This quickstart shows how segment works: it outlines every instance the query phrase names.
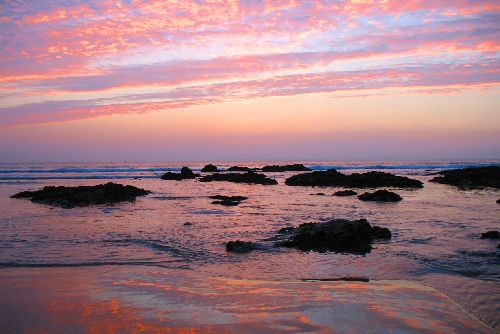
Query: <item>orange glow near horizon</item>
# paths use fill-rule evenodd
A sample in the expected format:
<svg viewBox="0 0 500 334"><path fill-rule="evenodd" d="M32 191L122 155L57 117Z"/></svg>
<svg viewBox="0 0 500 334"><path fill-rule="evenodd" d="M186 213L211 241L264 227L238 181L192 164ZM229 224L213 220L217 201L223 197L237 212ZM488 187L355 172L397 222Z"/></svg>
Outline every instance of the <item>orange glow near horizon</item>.
<svg viewBox="0 0 500 334"><path fill-rule="evenodd" d="M225 159L250 159L258 156L258 142L262 151L278 142L298 138L305 144L296 153L296 159L306 157L313 147L324 147L322 153L313 157L335 158L334 152L328 153L327 145L348 145L349 138L364 144L352 144L352 154L341 154L342 158L368 158L369 152L359 148L380 138L401 143L401 147L381 150L393 158L404 158L395 151L414 153L416 158L432 158L450 151L452 141L463 148L447 155L457 158L497 158L500 154L499 142L500 34L500 6L494 1L345 1L193 1L171 2L142 0L131 2L86 2L67 4L49 4L5 2L0 5L0 28L2 32L2 54L0 58L0 152L2 161L30 160L38 151L46 153L44 160L73 160L72 156L52 152L69 151L68 142L76 152L96 151L86 159L101 160L109 155L109 150L120 147L124 132L145 146L118 158L161 160L156 148L154 140L191 143L183 148L192 152L178 158L197 160L206 149L196 150L209 141L221 144L219 137L253 147L254 153L246 153L228 144L228 154L213 155ZM424 131L445 144L419 146L418 141ZM106 150L88 146L90 129ZM292 158L291 152L284 152L279 158ZM430 150L428 155L421 153L425 146ZM272 151L283 150L279 144Z"/></svg>

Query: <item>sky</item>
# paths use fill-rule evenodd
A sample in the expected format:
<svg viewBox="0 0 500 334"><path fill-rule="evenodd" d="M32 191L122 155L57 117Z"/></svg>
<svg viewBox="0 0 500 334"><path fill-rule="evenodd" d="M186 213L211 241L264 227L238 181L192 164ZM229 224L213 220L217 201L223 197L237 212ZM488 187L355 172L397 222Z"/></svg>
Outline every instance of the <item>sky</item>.
<svg viewBox="0 0 500 334"><path fill-rule="evenodd" d="M500 158L500 2L496 0L408 0L295 1L291 0L123 1L39 1L1 0L0 8L0 162L48 161L181 161L222 160L310 160L491 159Z"/></svg>

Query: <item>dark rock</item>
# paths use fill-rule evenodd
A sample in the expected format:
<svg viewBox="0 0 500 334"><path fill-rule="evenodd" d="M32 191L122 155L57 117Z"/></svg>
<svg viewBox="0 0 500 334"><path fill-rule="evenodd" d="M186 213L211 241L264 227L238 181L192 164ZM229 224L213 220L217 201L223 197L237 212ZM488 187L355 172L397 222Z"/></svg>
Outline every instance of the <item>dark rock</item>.
<svg viewBox="0 0 500 334"><path fill-rule="evenodd" d="M217 195L213 196L209 196L209 198L219 200L238 201L236 202L242 201L248 199L248 197L242 196L228 196L220 195Z"/></svg>
<svg viewBox="0 0 500 334"><path fill-rule="evenodd" d="M394 175L389 173L379 172L355 173L348 175L339 172L334 169L330 169L326 171L316 171L309 173L298 174L286 179L285 184L291 186L335 186L340 187L363 188L393 187L404 188L422 188L423 186L422 182L407 177Z"/></svg>
<svg viewBox="0 0 500 334"><path fill-rule="evenodd" d="M402 200L402 197L396 193L382 189L384 190L378 190L372 193L366 192L365 193L358 196L358 199L365 201L388 202L397 202Z"/></svg>
<svg viewBox="0 0 500 334"><path fill-rule="evenodd" d="M203 172L219 172L218 168L214 165L213 164L209 164L205 166L204 166L202 170L200 171Z"/></svg>
<svg viewBox="0 0 500 334"><path fill-rule="evenodd" d="M248 167L234 166L227 168L227 171L234 172L248 172L252 170Z"/></svg>
<svg viewBox="0 0 500 334"><path fill-rule="evenodd" d="M28 198L33 202L66 208L81 207L95 205L112 204L127 201L134 201L137 197L147 195L150 191L128 185L117 184L109 182L105 184L90 186L67 187L63 186L47 186L40 190L36 191L24 191L11 196L13 198Z"/></svg>
<svg viewBox="0 0 500 334"><path fill-rule="evenodd" d="M178 181L186 179L193 179L200 176L199 174L196 174L192 172L192 170L187 167L182 167L181 172L179 173L168 172L161 176L161 179L166 180L174 180Z"/></svg>
<svg viewBox="0 0 500 334"><path fill-rule="evenodd" d="M456 186L462 189L469 189L489 187L493 188L500 189L500 166L492 166L488 167L469 168L452 170L447 170L439 172L440 175L429 181L434 182Z"/></svg>
<svg viewBox="0 0 500 334"><path fill-rule="evenodd" d="M246 173L233 173L217 174L213 174L202 177L199 181L202 182L225 181L237 183L257 184L268 185L273 185L277 184L277 181L266 176L265 175L252 172Z"/></svg>
<svg viewBox="0 0 500 334"><path fill-rule="evenodd" d="M371 251L371 244L374 239L391 239L391 233L388 229L375 226L372 227L368 221L364 219L352 221L341 219L337 219L326 222L318 223L308 223L302 224L296 228L292 228L281 232L281 236L276 237L285 239L277 242L276 245L282 247L296 248L305 251L309 250L323 252L327 251L344 252L356 254L365 254Z"/></svg>
<svg viewBox="0 0 500 334"><path fill-rule="evenodd" d="M240 204L240 201L222 200L218 201L212 201L211 204L221 205L226 206L236 206Z"/></svg>
<svg viewBox="0 0 500 334"><path fill-rule="evenodd" d="M488 231L486 232L481 234L481 239L499 239L500 237L500 233L497 231Z"/></svg>
<svg viewBox="0 0 500 334"><path fill-rule="evenodd" d="M357 192L356 192L352 190L344 190L342 191L338 191L333 194L335 196L352 196L357 195Z"/></svg>
<svg viewBox="0 0 500 334"><path fill-rule="evenodd" d="M320 196L324 196L327 194L323 193L319 192L321 193L311 194L312 195Z"/></svg>
<svg viewBox="0 0 500 334"><path fill-rule="evenodd" d="M236 241L230 241L226 243L226 251L230 252L239 253L247 253L252 251L256 249L256 245L250 242L247 242L238 240Z"/></svg>
<svg viewBox="0 0 500 334"><path fill-rule="evenodd" d="M291 165L285 165L279 166L281 165L276 165L264 166L262 169L263 172L275 172L296 171L310 171L312 170L306 167L302 164L293 164Z"/></svg>
<svg viewBox="0 0 500 334"><path fill-rule="evenodd" d="M186 226L192 226L193 224L189 222L187 222L182 225Z"/></svg>
<svg viewBox="0 0 500 334"><path fill-rule="evenodd" d="M499 204L500 204L500 199L497 199L496 203Z"/></svg>

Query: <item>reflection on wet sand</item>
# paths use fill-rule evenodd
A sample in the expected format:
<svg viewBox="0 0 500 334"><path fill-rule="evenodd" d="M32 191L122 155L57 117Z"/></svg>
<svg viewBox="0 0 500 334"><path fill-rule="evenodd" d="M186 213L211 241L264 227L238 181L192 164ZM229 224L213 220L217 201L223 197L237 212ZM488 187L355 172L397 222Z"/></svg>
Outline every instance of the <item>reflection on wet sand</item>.
<svg viewBox="0 0 500 334"><path fill-rule="evenodd" d="M87 268L13 268L0 270L0 321L3 333L195 333L293 333L297 332L336 333L362 332L369 333L403 332L409 333L490 333L489 329L465 313L437 290L407 281L334 282L268 281L234 280L217 277L206 277L187 270L175 270L145 267L91 267Z"/></svg>

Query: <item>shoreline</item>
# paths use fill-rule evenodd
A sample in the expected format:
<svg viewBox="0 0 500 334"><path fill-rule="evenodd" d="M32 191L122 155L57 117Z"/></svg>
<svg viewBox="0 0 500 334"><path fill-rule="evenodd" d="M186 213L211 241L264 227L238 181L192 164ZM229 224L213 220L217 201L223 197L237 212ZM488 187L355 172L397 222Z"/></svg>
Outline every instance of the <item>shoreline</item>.
<svg viewBox="0 0 500 334"><path fill-rule="evenodd" d="M139 266L103 266L98 267L30 268L2 268L0 279L0 294L4 296L0 302L1 323L6 333L17 332L63 332L69 328L79 332L135 331L140 332L184 332L189 330L195 332L267 332L271 330L278 333L311 331L325 333L337 331L362 331L372 333L391 331L441 333L494 333L493 329L465 310L442 292L417 282L403 280L337 281L313 281L291 280L281 281L236 279L205 276L193 271Z"/></svg>

